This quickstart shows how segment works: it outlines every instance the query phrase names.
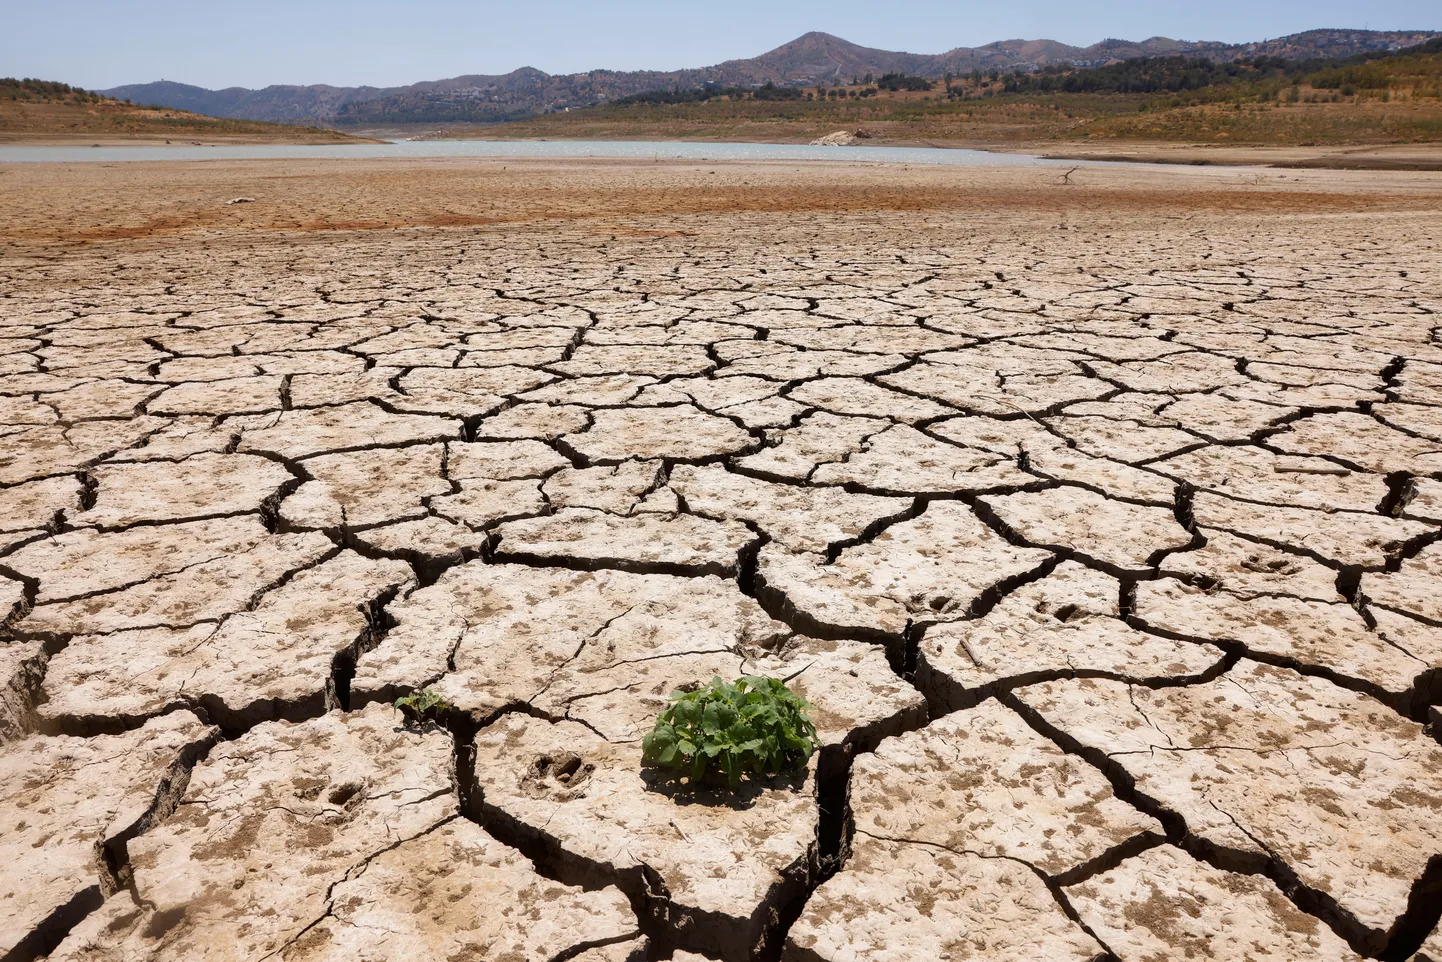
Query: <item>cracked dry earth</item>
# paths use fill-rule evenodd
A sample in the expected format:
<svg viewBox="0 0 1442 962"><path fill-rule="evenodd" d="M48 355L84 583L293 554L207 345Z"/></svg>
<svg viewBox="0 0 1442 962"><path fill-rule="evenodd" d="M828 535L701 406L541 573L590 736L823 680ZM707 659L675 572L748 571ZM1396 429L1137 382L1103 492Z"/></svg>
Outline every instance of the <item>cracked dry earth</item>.
<svg viewBox="0 0 1442 962"><path fill-rule="evenodd" d="M1429 726L1442 699L1442 278L1435 199L1387 205L1336 197L1327 211L1281 192L1269 209L1214 199L1138 213L1117 171L1084 214L1023 205L994 211L674 212L608 220L366 231L214 228L85 244L12 238L0 258L0 952L5 960L749 960L1442 960L1442 749ZM753 672L787 678L811 703L823 746L803 773L729 793L684 793L640 766L640 738L678 685ZM429 687L448 701L439 725L407 726L392 700ZM1176 171L1166 187L1184 200L1194 174Z"/></svg>

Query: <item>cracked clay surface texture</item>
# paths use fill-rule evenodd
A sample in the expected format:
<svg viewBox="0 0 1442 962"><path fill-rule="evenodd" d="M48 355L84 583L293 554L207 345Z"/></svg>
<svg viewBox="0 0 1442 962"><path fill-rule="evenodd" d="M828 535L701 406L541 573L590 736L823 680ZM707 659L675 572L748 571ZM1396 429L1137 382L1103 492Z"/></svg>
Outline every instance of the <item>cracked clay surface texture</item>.
<svg viewBox="0 0 1442 962"><path fill-rule="evenodd" d="M990 961L1442 962L1442 274L1442 174L1084 170L1064 186L1046 169L511 162L251 162L0 170L0 575L0 960L643 962ZM681 788L641 764L641 741L675 689L745 673L783 678L810 703L820 745L804 771L727 790ZM419 725L391 703L427 689L446 702ZM237 191L259 202L215 213Z"/></svg>

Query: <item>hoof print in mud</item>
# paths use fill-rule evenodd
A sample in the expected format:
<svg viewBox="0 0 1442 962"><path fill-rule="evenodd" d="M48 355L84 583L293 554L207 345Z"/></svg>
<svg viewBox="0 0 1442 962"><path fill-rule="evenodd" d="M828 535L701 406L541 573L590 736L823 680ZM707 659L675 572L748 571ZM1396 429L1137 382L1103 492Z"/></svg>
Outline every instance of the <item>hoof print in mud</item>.
<svg viewBox="0 0 1442 962"><path fill-rule="evenodd" d="M585 797L587 781L596 767L574 753L561 752L537 756L521 778L521 789L527 794L536 798L549 798L556 801L570 801Z"/></svg>

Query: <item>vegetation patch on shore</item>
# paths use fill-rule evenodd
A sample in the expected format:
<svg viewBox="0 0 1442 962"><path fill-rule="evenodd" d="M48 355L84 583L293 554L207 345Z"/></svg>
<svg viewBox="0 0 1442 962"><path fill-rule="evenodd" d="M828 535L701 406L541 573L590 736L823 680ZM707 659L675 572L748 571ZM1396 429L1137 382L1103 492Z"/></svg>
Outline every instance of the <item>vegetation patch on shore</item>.
<svg viewBox="0 0 1442 962"><path fill-rule="evenodd" d="M333 143L362 142L366 139L325 128L292 126L256 121L215 118L162 106L134 104L63 83L29 78L0 78L0 142L75 140L212 140L284 143Z"/></svg>

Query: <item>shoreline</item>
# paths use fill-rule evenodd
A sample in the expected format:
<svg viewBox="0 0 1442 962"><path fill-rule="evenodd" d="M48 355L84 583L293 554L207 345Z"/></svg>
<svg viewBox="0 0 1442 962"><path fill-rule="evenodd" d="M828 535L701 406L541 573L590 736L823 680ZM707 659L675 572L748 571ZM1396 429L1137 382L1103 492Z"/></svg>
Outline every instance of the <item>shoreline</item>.
<svg viewBox="0 0 1442 962"><path fill-rule="evenodd" d="M1170 166L1417 172L1442 171L1442 142L1376 145L1310 145L1290 146L1141 142L1107 143L972 142L873 138L836 148L816 147L821 150L850 148L961 151L1031 158L1051 162L1113 163ZM48 162L43 159L4 158L5 148L78 150L92 148L182 152L213 148L319 147L329 150L390 145L398 147L396 159L422 159L428 157L514 157L553 158L584 155L549 151L532 155L507 153L470 155L451 152L424 153L425 144L663 144L691 148L707 146L815 147L806 139L727 139L697 138L650 140L640 137L539 137L417 136L398 138L402 131L370 128L343 142L321 138L219 137L199 140L175 138L95 138L76 136L0 137L0 162ZM927 163L922 157L875 159L880 163ZM67 157L53 162L83 162L91 158ZM857 161L855 156L839 155L837 161ZM175 156L181 162L209 158ZM151 160L172 158L137 157L133 160ZM594 157L621 156L598 153ZM822 155L807 160L828 159Z"/></svg>
<svg viewBox="0 0 1442 962"><path fill-rule="evenodd" d="M986 153L1027 155L1049 160L1076 160L1187 166L1265 166L1280 169L1442 171L1442 142L1375 144L1312 144L1290 145L1208 143L1180 143L1168 141L1130 141L1102 143L1087 141L1007 141L872 137L850 146L982 151ZM408 142L435 140L477 141L515 143L538 142L656 142L686 144L772 144L784 146L809 145L813 139L802 134L792 138L749 138L744 135L722 139L704 136L653 138L641 135L593 137L494 137L485 132L451 128L422 133L394 128L363 128L367 135L393 137Z"/></svg>

